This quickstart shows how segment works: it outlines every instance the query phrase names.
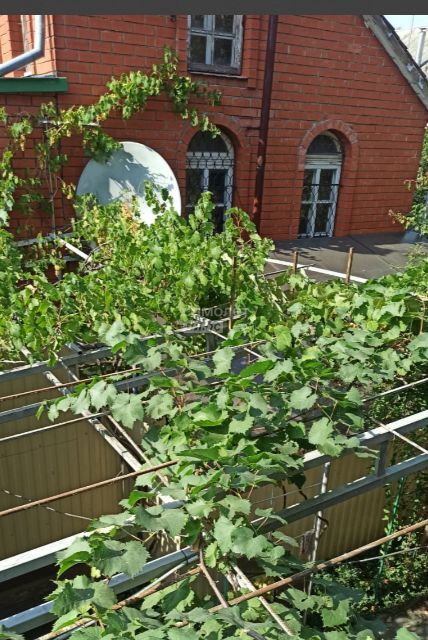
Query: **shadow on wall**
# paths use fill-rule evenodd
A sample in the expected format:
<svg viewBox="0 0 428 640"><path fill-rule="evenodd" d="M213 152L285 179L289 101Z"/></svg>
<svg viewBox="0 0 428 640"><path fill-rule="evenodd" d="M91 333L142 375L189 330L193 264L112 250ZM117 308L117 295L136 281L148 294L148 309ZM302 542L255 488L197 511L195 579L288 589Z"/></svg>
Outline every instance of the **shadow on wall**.
<svg viewBox="0 0 428 640"><path fill-rule="evenodd" d="M78 196L89 193L94 194L102 204L106 204L114 200L128 196L138 196L141 217L147 222L153 220L153 214L145 199L145 181L150 182L161 189L167 189L172 198L174 207L180 214L181 210L181 201L179 189L174 173L168 164L155 150L138 143L122 142L124 148L114 152L107 162L103 163L92 160L88 162L81 175L76 192Z"/></svg>
<svg viewBox="0 0 428 640"><path fill-rule="evenodd" d="M166 175L158 171L154 171L148 166L136 161L135 157L130 153L124 150L115 151L113 158L104 163L90 161L83 172L79 182L77 191L78 195L89 193L96 195L101 204L106 204L117 198L125 192L144 196L144 182L148 181L166 188L170 191L174 188L172 178L166 179Z"/></svg>

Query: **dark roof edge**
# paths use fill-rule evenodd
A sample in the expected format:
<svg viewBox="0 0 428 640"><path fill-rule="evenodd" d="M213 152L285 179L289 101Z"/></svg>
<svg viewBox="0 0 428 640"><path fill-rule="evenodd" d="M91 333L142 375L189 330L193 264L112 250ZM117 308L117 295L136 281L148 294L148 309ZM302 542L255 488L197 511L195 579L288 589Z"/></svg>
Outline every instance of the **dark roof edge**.
<svg viewBox="0 0 428 640"><path fill-rule="evenodd" d="M0 77L0 94L19 94L28 93L32 94L51 93L64 93L68 91L68 81L66 77L46 76L29 76L25 77Z"/></svg>
<svg viewBox="0 0 428 640"><path fill-rule="evenodd" d="M428 80L424 73L401 40L393 27L383 15L363 15L364 22L382 45L427 110L428 110Z"/></svg>

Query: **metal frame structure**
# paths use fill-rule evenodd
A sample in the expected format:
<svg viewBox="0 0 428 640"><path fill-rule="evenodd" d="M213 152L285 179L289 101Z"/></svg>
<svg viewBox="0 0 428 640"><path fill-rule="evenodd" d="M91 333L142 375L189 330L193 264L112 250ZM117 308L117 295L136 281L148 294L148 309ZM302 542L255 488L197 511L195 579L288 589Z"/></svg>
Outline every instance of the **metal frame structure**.
<svg viewBox="0 0 428 640"><path fill-rule="evenodd" d="M414 443L405 435L428 425L428 409L385 425L381 424L357 436L362 447L379 447L379 455L375 471L344 485L328 490L326 482L318 495L303 502L292 505L276 513L290 523L314 514L319 514L322 510L343 502L400 478L428 467L428 452L422 448L421 454L387 467L387 443L395 437L402 438L419 450L420 446ZM71 393L74 384L80 384L82 380L69 368L85 363L97 362L112 355L108 346L80 352L78 346L70 344L70 350L76 352L64 355L54 366L64 370L70 382L62 383L47 362L39 362L0 373L0 382L6 382L20 377L37 373L42 373L55 389L64 394ZM77 538L86 536L91 533L80 533L0 561L0 584L52 564L58 551L65 549ZM194 564L199 560L197 555L188 547L149 562L138 575L131 579L123 574L116 575L110 583L118 593L134 589L163 573L188 564ZM131 469L135 472L141 468L141 462L109 431L122 428L106 413L92 414L85 410L79 419L87 419L101 436L113 447ZM49 602L1 620L0 624L17 632L24 632L40 627L53 619ZM213 322L203 319L194 327L186 327L176 332L182 334L200 332L207 336L208 343L225 337L215 329L223 324L224 320ZM21 407L0 412L0 424L9 421L36 414L42 403L36 402ZM156 372L139 374L114 382L118 390L136 390L145 384ZM304 470L327 465L331 458L314 450L304 456ZM272 263L303 268L324 274L342 277L347 275L272 259ZM260 530L268 532L281 526L277 520L268 520L262 523L255 519L261 526ZM417 384L426 383L426 379L388 390L385 394L398 393ZM256 358L260 355L249 345L237 345L236 350L245 352ZM163 495L165 507L174 508L183 504ZM70 420L41 429L65 427L76 420ZM137 456L145 457L135 444ZM109 420L108 427L102 423L101 419ZM36 434L37 429L21 435ZM350 277L359 283L365 279ZM368 403L377 396L364 399ZM146 340L162 336L148 336ZM51 500L56 496L52 496L41 501ZM245 584L245 576L240 579ZM200 355L207 357L209 352ZM119 371L111 375L120 375Z"/></svg>
<svg viewBox="0 0 428 640"><path fill-rule="evenodd" d="M138 587L149 582L166 571L176 568L184 562L189 565L194 564L197 560L197 555L189 548L173 552L147 563L139 574L132 579L122 573L116 575L110 580L109 584L114 590L116 594L122 593ZM7 629L13 630L17 633L23 633L40 627L54 620L55 616L51 613L52 603L48 602L37 606L4 619L0 621Z"/></svg>
<svg viewBox="0 0 428 640"><path fill-rule="evenodd" d="M379 459L375 473L323 493L302 503L298 503L276 513L290 523L308 516L389 483L399 478L419 471L428 467L428 452L386 468L386 449L383 445L398 435L405 435L428 425L428 410L426 410L363 433L358 436L361 446L372 448L379 445ZM53 562L56 553L67 548L75 539L90 534L81 533L7 559L0 562L0 583L29 572L47 566ZM122 574L115 576L111 584L118 593L138 587L149 581L167 567L170 568L183 562L183 554L187 564L195 564L198 558L189 546L183 549L148 563L140 573L132 579ZM50 602L1 620L0 624L17 632L23 632L40 627L53 619L50 609ZM324 465L331 459L327 456L316 451L304 455L304 470ZM280 525L277 520L266 521L260 529L265 532L276 530ZM182 503L176 502L167 506L174 508Z"/></svg>

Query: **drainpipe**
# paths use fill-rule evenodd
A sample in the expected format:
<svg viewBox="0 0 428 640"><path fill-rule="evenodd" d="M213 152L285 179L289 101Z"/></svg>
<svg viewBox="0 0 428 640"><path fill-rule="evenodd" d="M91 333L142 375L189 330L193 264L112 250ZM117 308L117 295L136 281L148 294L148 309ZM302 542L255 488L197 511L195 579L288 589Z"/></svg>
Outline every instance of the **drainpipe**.
<svg viewBox="0 0 428 640"><path fill-rule="evenodd" d="M27 15L20 15L21 27L23 42L24 53L30 50L30 36L27 24ZM25 68L24 76L31 75L30 65L26 65Z"/></svg>
<svg viewBox="0 0 428 640"><path fill-rule="evenodd" d="M44 15L34 15L34 47L30 50L10 60L0 64L0 76L3 76L11 72L19 69L36 60L44 55Z"/></svg>
<svg viewBox="0 0 428 640"><path fill-rule="evenodd" d="M277 36L278 15L269 15L268 34L267 41L264 78L259 133L259 139L257 155L257 164L255 190L253 205L253 219L256 225L258 231L260 231L261 211L263 196L266 153L268 136L273 77L274 62Z"/></svg>
<svg viewBox="0 0 428 640"><path fill-rule="evenodd" d="M418 65L422 65L421 64L423 60L423 53L426 35L426 28L420 28L420 32L415 59Z"/></svg>

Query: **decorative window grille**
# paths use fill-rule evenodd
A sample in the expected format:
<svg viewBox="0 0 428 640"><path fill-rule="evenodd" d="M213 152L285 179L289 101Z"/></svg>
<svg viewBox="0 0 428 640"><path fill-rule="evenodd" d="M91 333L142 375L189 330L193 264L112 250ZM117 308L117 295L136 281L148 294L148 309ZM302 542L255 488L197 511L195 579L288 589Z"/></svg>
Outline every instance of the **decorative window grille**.
<svg viewBox="0 0 428 640"><path fill-rule="evenodd" d="M210 133L200 131L192 138L187 152L186 175L186 212L192 211L202 192L208 191L212 193L215 206L213 213L213 221L217 232L221 232L223 229L226 210L232 206L234 166L234 150L230 139L223 133L213 138Z"/></svg>
<svg viewBox="0 0 428 640"><path fill-rule="evenodd" d="M200 71L209 71L219 73L240 74L242 42L242 15L194 15L188 17L188 62L189 70Z"/></svg>
<svg viewBox="0 0 428 640"><path fill-rule="evenodd" d="M342 160L342 150L339 142L333 134L325 133L315 138L308 149L305 163L304 180L301 207L299 231L299 237L306 237L333 236Z"/></svg>

